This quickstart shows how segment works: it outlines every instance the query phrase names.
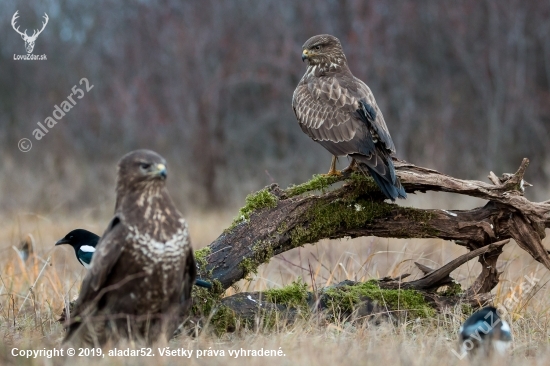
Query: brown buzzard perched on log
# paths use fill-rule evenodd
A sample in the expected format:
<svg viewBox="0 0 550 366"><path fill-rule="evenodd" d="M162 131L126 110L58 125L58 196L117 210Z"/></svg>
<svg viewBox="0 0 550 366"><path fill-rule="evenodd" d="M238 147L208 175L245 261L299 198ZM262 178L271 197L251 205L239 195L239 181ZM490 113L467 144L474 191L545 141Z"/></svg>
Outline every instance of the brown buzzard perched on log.
<svg viewBox="0 0 550 366"><path fill-rule="evenodd" d="M84 279L74 312L69 323L65 341L78 345L90 345L101 346L108 342L123 338L135 339L151 343L164 336L169 339L179 324L179 319L186 314L191 304L191 289L196 276L196 268L186 222L174 205L165 186L166 172L166 162L159 154L148 150L137 150L126 155L119 161L116 188L116 202L115 215L97 245L89 270Z"/></svg>
<svg viewBox="0 0 550 366"><path fill-rule="evenodd" d="M333 156L329 175L340 174L335 168L337 156L349 156L353 159L348 169L353 169L358 161L366 165L369 172L386 197L392 200L396 198L406 198L406 193L396 175L391 157L395 152L395 148L381 112L369 87L350 72L340 41L336 37L329 35L318 35L309 39L302 47L302 60L308 60L307 70L294 92L292 105L300 126L305 133L328 150Z"/></svg>

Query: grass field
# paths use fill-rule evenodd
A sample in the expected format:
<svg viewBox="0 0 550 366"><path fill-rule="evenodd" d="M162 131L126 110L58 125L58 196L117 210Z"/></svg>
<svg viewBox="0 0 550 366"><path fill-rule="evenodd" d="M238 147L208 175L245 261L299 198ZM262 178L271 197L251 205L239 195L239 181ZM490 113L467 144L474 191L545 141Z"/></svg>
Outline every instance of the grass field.
<svg viewBox="0 0 550 366"><path fill-rule="evenodd" d="M457 330L465 317L457 307L432 319L411 319L398 325L389 322L376 325L366 322L344 322L328 323L315 316L288 326L277 326L273 329L242 330L219 337L205 331L198 338L184 336L154 347L154 357L79 357L76 364L150 365L203 364L226 365L333 365L337 364L360 365L460 365L470 363L467 359L461 360L451 352L457 345ZM42 217L32 214L21 214L17 217L1 220L0 237L0 364L37 365L75 364L74 357L61 357L29 359L11 356L13 348L25 350L48 350L60 347L64 332L57 320L66 302L76 297L85 271L76 261L71 247L53 247L54 242L78 226L101 234L108 217L106 212L104 220L90 220L62 217ZM412 262L417 261L436 268L466 251L459 246L440 240L392 240L368 237L351 240L324 241L291 251L272 259L270 263L261 267L252 281L242 281L238 284L241 291L256 291L281 287L300 277L310 286L322 287L348 279L362 281L375 277L412 272L414 279L421 275ZM548 272L513 243L509 243L499 261L499 270L503 271L502 281L495 290L495 304L501 304L508 299L514 299L507 308L514 336L513 348L506 361L495 359L484 364L547 365L550 358L549 286L544 284L550 279ZM233 212L189 216L189 223L195 249L208 245L231 221ZM34 237L36 260L24 264L13 248L29 232ZM451 274L465 287L472 282L479 272L479 264L474 259ZM235 358L234 352L259 349L281 351L285 356L266 357L241 355ZM158 348L194 350L191 358L161 356ZM524 292L525 275L537 277L537 287ZM455 206L470 206L472 202L462 202ZM135 345L118 345L121 350ZM232 288L227 291L228 295L236 291ZM202 351L203 355L197 358L197 351ZM409 204L419 204L413 200Z"/></svg>

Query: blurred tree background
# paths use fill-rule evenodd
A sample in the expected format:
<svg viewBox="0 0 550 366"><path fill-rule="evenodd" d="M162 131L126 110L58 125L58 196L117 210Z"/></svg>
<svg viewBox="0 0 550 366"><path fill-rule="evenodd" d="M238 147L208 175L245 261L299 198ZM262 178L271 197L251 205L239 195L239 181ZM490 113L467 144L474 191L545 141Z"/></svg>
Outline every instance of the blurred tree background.
<svg viewBox="0 0 550 366"><path fill-rule="evenodd" d="M301 45L314 34L329 33L341 39L352 72L371 87L384 114L400 158L463 178L484 180L488 172L514 172L524 156L532 161L526 177L534 185L530 199L548 199L550 172L550 2L513 0L401 1L365 0L317 1L269 0L182 1L178 0L121 2L112 0L16 2L0 1L0 211L5 213L27 211L43 213L68 213L99 205L114 206L115 162L127 151L147 147L164 155L169 163L169 189L181 209L219 209L240 204L245 195L275 181L284 186L305 181L314 173L326 173L331 155L301 132L291 108L291 96L306 67L301 61ZM43 122L85 76L95 86L38 142L31 136L38 122ZM50 17L48 25L36 41L34 55L47 54L47 61L14 61L14 54L25 54L24 43L9 23L18 9L20 30L40 28L44 12ZM32 140L32 151L23 154L16 145L23 136Z"/></svg>

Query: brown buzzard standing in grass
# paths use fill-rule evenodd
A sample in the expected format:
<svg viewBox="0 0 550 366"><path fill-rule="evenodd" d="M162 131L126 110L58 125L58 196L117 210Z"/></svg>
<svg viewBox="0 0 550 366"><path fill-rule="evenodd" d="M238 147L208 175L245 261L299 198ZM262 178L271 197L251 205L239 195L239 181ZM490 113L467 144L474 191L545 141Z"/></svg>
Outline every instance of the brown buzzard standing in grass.
<svg viewBox="0 0 550 366"><path fill-rule="evenodd" d="M406 198L405 191L396 175L391 157L395 152L395 148L381 112L369 87L354 76L349 69L339 39L330 35L318 35L311 38L303 45L302 60L308 60L308 67L293 95L293 108L301 128L304 132L334 155L328 175L340 174L335 168L337 156L349 156L353 159L348 169L354 168L357 161L365 164L369 172L386 197L392 200L396 198Z"/></svg>
<svg viewBox="0 0 550 366"><path fill-rule="evenodd" d="M116 188L117 200L114 217L98 243L89 270L85 276L65 340L76 345L90 345L101 346L108 342L123 338L135 339L151 343L164 336L169 339L179 324L179 320L188 310L191 304L191 289L197 273L186 222L174 205L165 187L166 171L166 161L154 151L138 150L125 155L119 162Z"/></svg>

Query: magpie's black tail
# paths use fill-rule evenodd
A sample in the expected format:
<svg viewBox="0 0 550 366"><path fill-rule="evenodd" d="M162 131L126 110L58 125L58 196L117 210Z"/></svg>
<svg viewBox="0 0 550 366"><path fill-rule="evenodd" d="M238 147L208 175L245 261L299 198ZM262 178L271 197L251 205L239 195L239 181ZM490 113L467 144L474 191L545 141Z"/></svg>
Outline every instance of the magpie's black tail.
<svg viewBox="0 0 550 366"><path fill-rule="evenodd" d="M212 283L197 278L195 281L195 285L201 287L210 289L211 287L212 289Z"/></svg>

